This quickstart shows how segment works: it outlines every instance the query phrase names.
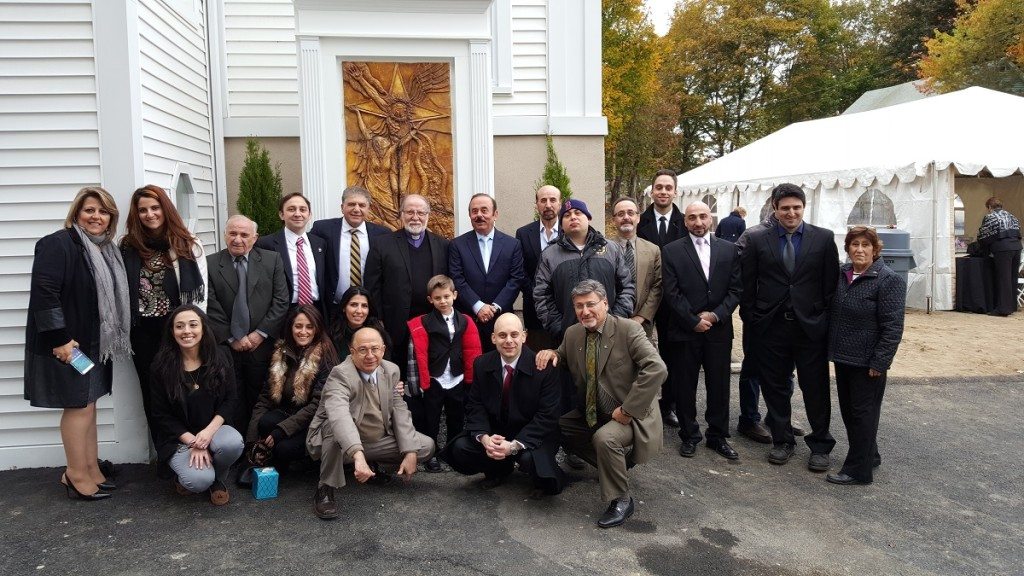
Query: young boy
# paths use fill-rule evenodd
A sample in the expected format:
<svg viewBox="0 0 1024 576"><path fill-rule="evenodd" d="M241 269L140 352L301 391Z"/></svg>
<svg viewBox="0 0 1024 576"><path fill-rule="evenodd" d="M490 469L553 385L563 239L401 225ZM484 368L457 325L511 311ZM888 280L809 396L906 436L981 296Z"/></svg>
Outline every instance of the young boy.
<svg viewBox="0 0 1024 576"><path fill-rule="evenodd" d="M464 405L466 390L473 380L473 362L481 353L481 343L476 325L470 317L454 311L454 305L457 295L452 279L443 274L430 278L427 286L428 300L435 307L433 311L408 321L410 335L408 359L407 390L422 394L423 414L416 426L419 431L437 441L442 410L446 412L447 438L451 440L462 431L464 423ZM439 472L443 469L435 456L424 465L427 472Z"/></svg>

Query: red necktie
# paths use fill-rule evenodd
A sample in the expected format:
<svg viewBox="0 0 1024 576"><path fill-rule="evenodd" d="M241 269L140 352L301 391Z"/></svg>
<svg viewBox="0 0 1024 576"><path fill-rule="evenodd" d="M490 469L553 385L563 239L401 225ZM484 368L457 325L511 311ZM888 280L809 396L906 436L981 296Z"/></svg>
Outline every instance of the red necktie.
<svg viewBox="0 0 1024 576"><path fill-rule="evenodd" d="M296 241L296 257L298 282L297 280L298 290L297 302L300 306L312 303L312 298L310 278L307 259L303 249L305 241L303 237L299 237Z"/></svg>
<svg viewBox="0 0 1024 576"><path fill-rule="evenodd" d="M509 405L510 391L514 370L511 365L505 365L505 375L502 387L502 402L501 406L503 415L507 415Z"/></svg>

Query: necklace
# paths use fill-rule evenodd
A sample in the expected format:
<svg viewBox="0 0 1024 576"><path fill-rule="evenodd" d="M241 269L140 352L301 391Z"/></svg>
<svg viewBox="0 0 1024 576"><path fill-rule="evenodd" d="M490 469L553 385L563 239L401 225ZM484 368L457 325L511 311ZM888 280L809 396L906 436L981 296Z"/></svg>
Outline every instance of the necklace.
<svg viewBox="0 0 1024 576"><path fill-rule="evenodd" d="M191 389L194 391L199 389L199 385L198 380L194 374L190 372L186 371L185 373L189 380L191 380Z"/></svg>

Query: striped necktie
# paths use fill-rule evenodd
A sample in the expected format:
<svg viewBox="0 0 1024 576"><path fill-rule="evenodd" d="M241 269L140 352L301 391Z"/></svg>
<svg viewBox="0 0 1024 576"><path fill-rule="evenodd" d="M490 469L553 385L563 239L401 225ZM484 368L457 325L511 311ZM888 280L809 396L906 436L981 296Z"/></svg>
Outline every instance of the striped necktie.
<svg viewBox="0 0 1024 576"><path fill-rule="evenodd" d="M309 269L304 248L305 240L302 236L296 239L296 254L297 274L298 278L297 285L297 303L300 305L306 305L312 303L312 295Z"/></svg>
<svg viewBox="0 0 1024 576"><path fill-rule="evenodd" d="M351 236L350 251L350 286L362 286L361 269L361 248L359 234L359 230L353 228L350 232Z"/></svg>

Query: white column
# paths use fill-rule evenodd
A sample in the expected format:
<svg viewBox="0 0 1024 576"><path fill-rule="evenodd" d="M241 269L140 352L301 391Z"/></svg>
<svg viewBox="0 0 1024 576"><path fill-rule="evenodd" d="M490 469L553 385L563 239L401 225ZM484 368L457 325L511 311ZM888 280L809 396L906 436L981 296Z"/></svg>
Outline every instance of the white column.
<svg viewBox="0 0 1024 576"><path fill-rule="evenodd" d="M299 114L300 128L300 145L303 191L311 202L314 218L325 218L331 213L327 200L324 149L324 134L323 129L321 49L319 37L309 37L299 36L298 41L298 70L300 102Z"/></svg>
<svg viewBox="0 0 1024 576"><path fill-rule="evenodd" d="M491 113L492 99L491 95L490 72L490 40L470 40L470 88L471 136L470 140L472 164L472 181L473 189L469 195L459 192L457 200L466 199L473 194L480 193L494 194L493 139L493 121ZM462 212L462 206L455 205L456 214Z"/></svg>

